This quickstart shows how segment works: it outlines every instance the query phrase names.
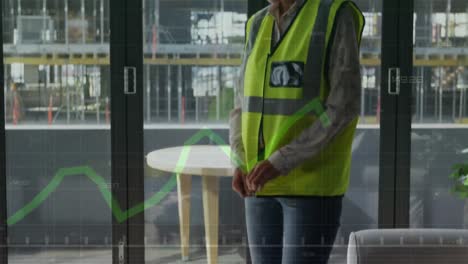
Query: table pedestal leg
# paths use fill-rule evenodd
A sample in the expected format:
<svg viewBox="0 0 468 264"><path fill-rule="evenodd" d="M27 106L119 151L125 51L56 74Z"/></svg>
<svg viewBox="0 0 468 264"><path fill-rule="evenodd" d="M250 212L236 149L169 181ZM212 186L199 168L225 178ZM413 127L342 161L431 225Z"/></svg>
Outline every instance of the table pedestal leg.
<svg viewBox="0 0 468 264"><path fill-rule="evenodd" d="M190 207L192 175L183 175L177 174L178 201L179 221L180 228L181 250L182 260L186 262L189 258L189 248L190 226Z"/></svg>
<svg viewBox="0 0 468 264"><path fill-rule="evenodd" d="M219 183L217 177L213 177L203 176L202 179L203 203L206 246L208 264L217 264L218 252L218 241L219 207Z"/></svg>

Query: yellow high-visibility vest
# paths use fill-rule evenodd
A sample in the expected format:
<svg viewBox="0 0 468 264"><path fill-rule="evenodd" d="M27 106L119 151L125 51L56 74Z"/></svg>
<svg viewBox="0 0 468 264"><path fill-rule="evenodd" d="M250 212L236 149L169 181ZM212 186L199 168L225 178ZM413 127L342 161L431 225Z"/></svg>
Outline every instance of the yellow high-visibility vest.
<svg viewBox="0 0 468 264"><path fill-rule="evenodd" d="M358 42L360 42L365 21L361 12L352 1L340 0L305 0L293 22L278 44L272 45L274 19L267 9L261 10L248 20L246 28L246 42L244 54L244 77L243 81L244 91L244 101L242 107L242 137L245 153L244 161L247 171L251 171L258 162L267 158L277 150L287 144L315 122L321 122L325 126L330 125L323 111L323 104L328 96L329 86L326 74L326 56L331 46L330 39L334 30L336 14L346 5L350 6L354 15ZM309 159L286 175L278 177L268 182L256 195L263 196L283 195L302 196L334 196L344 194L349 184L349 175L351 159L351 148L358 117L345 128L317 155ZM264 153L259 153L259 135L262 135L265 146Z"/></svg>

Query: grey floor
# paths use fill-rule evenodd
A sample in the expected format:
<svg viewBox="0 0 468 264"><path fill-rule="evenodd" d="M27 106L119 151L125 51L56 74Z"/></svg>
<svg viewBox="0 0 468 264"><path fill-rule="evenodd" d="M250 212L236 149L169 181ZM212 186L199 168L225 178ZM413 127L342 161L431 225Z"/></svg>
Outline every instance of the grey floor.
<svg viewBox="0 0 468 264"><path fill-rule="evenodd" d="M9 264L94 264L111 264L111 249L102 249L97 248L93 249L49 249L45 250L31 250L20 252L14 252L9 254ZM173 264L177 263L196 264L207 263L206 258L205 249L192 248L189 261L183 262L181 260L179 248L168 248L146 248L145 253L146 264ZM219 263L234 264L241 263L245 263L244 258L242 258L237 249L233 248L224 249L220 248Z"/></svg>
<svg viewBox="0 0 468 264"><path fill-rule="evenodd" d="M53 248L49 247L46 249L42 248L23 248L10 250L9 257L9 264L101 264L111 264L111 248ZM146 247L145 254L146 264L201 264L207 263L205 249L201 247L200 248L192 247L190 251L190 257L189 261L183 262L180 257L180 249L176 247ZM223 264L237 264L245 263L245 252L238 248L234 247L219 248L219 259L218 263ZM340 248L334 250L329 262L331 264L346 264L345 253L346 249Z"/></svg>

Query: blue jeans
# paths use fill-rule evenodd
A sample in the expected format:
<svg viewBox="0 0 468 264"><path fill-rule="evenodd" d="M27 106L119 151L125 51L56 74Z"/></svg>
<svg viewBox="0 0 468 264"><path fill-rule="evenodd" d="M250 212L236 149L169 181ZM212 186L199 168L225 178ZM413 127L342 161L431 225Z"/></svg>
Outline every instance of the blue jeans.
<svg viewBox="0 0 468 264"><path fill-rule="evenodd" d="M249 247L253 264L294 264L298 263L319 264L326 264L328 260L340 223L343 196L339 197L294 197L290 198L282 197L249 197L245 199L246 219Z"/></svg>

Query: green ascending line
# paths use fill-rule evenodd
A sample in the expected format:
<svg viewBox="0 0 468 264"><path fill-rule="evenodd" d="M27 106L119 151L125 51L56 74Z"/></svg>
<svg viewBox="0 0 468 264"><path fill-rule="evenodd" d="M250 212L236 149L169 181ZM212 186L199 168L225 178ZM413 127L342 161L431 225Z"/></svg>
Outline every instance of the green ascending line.
<svg viewBox="0 0 468 264"><path fill-rule="evenodd" d="M121 223L134 216L160 203L175 187L177 183L176 178L176 174L173 174L160 190L143 202L131 208L126 211L122 211L118 202L114 199L106 181L91 168L87 166L78 166L80 167L63 168L58 171L47 186L27 204L7 219L8 226L16 224L28 215L45 201L59 186L67 176L80 175L86 175L90 180L96 184L104 199L118 222ZM316 99L306 105L296 113L283 125L278 134L279 139L283 137L291 126L301 117L312 111L316 113L324 127L330 126L330 122L323 109L320 100ZM213 141L218 145L224 145L225 141L220 136L207 128L198 132L187 140L184 144L184 147L177 163L176 168L183 168L187 160L190 150L190 146L200 142L203 138L207 137ZM244 164L241 159L231 152L229 148L221 148L230 159L235 159L235 164Z"/></svg>

